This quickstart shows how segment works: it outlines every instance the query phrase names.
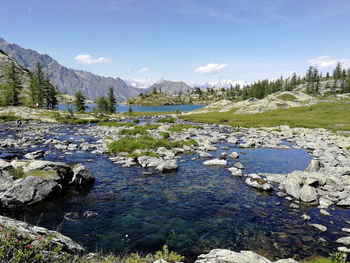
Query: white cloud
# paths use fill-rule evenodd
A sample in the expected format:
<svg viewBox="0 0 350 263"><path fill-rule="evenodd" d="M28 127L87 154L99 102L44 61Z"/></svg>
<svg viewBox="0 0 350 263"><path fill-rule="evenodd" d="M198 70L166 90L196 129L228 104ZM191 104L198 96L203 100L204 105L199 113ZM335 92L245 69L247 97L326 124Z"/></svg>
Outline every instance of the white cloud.
<svg viewBox="0 0 350 263"><path fill-rule="evenodd" d="M346 59L341 59L337 60L329 56L325 55L326 56L320 56L316 58L311 59L306 62L311 65L317 66L320 68L330 68L335 67L338 62L342 63L344 65L342 66L347 65L350 61L350 60Z"/></svg>
<svg viewBox="0 0 350 263"><path fill-rule="evenodd" d="M222 70L228 66L227 64L222 64L210 63L205 66L201 66L195 69L194 71L195 73L204 74L209 74L218 72Z"/></svg>
<svg viewBox="0 0 350 263"><path fill-rule="evenodd" d="M111 59L102 57L94 58L91 55L87 54L78 54L74 59L78 62L82 64L95 64L110 63L111 61Z"/></svg>
<svg viewBox="0 0 350 263"><path fill-rule="evenodd" d="M132 71L130 68L126 68L125 71L129 73Z"/></svg>
<svg viewBox="0 0 350 263"><path fill-rule="evenodd" d="M153 83L150 79L146 78L142 78L144 79L133 79L123 80L130 86L132 86L136 88L140 88L144 89L150 87Z"/></svg>
<svg viewBox="0 0 350 263"><path fill-rule="evenodd" d="M141 68L138 72L140 73L144 73L150 71L150 69L146 67L145 68Z"/></svg>

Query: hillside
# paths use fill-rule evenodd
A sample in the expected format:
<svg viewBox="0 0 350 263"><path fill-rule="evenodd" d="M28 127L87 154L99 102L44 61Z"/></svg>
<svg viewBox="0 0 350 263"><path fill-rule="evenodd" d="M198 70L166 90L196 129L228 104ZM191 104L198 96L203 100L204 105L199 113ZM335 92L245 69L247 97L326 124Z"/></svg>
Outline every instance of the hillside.
<svg viewBox="0 0 350 263"><path fill-rule="evenodd" d="M2 38L0 38L0 48L10 57L18 62L22 66L32 71L34 70L37 62L41 62L44 72L50 77L52 85L56 86L59 91L63 93L73 94L80 89L88 99L96 99L97 97L106 95L110 86L114 86L114 92L118 101L123 101L131 97L136 96L143 90L141 89L130 87L120 78L103 77L88 72L71 69L69 69L61 65L55 60L48 55L39 53L30 49L25 49L15 44L9 44Z"/></svg>
<svg viewBox="0 0 350 263"><path fill-rule="evenodd" d="M154 84L145 91L147 92L156 90L170 95L181 94L185 94L189 92L189 91L193 89L185 83L181 81L176 82L174 81L164 80L162 81Z"/></svg>
<svg viewBox="0 0 350 263"><path fill-rule="evenodd" d="M15 66L15 68L19 76L21 83L24 88L22 92L23 96L24 95L27 94L30 83L30 80L29 71L7 55L7 54L0 49L0 85L4 83L5 83L5 76L7 68L10 66L11 62L14 62ZM2 92L0 88L0 95L1 93Z"/></svg>

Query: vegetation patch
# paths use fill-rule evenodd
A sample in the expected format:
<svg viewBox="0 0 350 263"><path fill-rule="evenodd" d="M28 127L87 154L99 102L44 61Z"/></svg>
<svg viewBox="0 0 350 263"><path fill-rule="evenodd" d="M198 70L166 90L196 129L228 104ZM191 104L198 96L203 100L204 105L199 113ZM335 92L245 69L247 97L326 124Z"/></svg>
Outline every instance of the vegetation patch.
<svg viewBox="0 0 350 263"><path fill-rule="evenodd" d="M295 107L284 109L273 110L255 114L234 114L235 110L232 110L228 112L214 112L181 116L182 119L189 121L215 124L219 124L221 119L229 119L228 125L229 124L233 126L250 127L274 127L282 125L287 125L291 127L318 128L323 128L336 131L341 130L346 131L350 130L350 103L346 103L343 99L342 101L328 102L320 102L317 104L311 106ZM345 124L342 126L336 126L340 123Z"/></svg>
<svg viewBox="0 0 350 263"><path fill-rule="evenodd" d="M186 129L192 128L197 129L203 129L203 127L202 126L198 126L187 124L173 124L168 130L172 132L181 132Z"/></svg>
<svg viewBox="0 0 350 263"><path fill-rule="evenodd" d="M128 155L128 157L135 159L142 156L156 157L157 158L159 157L158 154L155 153L150 151L146 151L139 153L135 153L135 152Z"/></svg>
<svg viewBox="0 0 350 263"><path fill-rule="evenodd" d="M294 95L286 93L287 94L284 94L277 96L277 100L278 99L285 101L296 101L297 99Z"/></svg>
<svg viewBox="0 0 350 263"><path fill-rule="evenodd" d="M101 126L116 127L131 127L135 126L135 123L131 123L115 122L107 122L103 121L105 122L98 122L98 124L96 125Z"/></svg>
<svg viewBox="0 0 350 263"><path fill-rule="evenodd" d="M164 118L157 120L157 123L173 123L177 120L174 118Z"/></svg>
<svg viewBox="0 0 350 263"><path fill-rule="evenodd" d="M170 136L169 132L159 132L159 133L164 139L168 139Z"/></svg>
<svg viewBox="0 0 350 263"><path fill-rule="evenodd" d="M65 116L56 116L55 118L57 122L65 124L85 124L98 123L99 121L99 120L94 118L92 119L83 119L69 116L63 117Z"/></svg>
<svg viewBox="0 0 350 263"><path fill-rule="evenodd" d="M16 115L11 115L10 114L6 115L0 115L0 121L5 122L13 121L17 120L18 117L14 116Z"/></svg>
<svg viewBox="0 0 350 263"><path fill-rule="evenodd" d="M185 141L176 141L172 142L168 140L164 139L156 139L152 137L146 136L140 138L136 138L128 136L112 143L108 146L111 153L115 153L126 152L131 153L138 149L141 150L149 150L156 149L160 147L164 147L168 149L176 148L180 148L186 145L195 145L196 141L192 139Z"/></svg>
<svg viewBox="0 0 350 263"><path fill-rule="evenodd" d="M25 178L29 176L33 176L40 177L44 179L52 179L52 176L56 174L56 173L52 171L38 170L33 170L26 172L24 172L22 168L13 168L9 170L9 174L16 179Z"/></svg>

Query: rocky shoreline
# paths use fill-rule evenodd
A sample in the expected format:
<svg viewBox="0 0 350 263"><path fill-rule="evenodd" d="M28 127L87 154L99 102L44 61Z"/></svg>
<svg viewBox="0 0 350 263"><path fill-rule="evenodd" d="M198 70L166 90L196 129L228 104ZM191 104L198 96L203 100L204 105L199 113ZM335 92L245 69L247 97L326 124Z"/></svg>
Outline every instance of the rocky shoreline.
<svg viewBox="0 0 350 263"><path fill-rule="evenodd" d="M197 159L205 165L219 166L229 170L233 176L243 177L246 184L264 191L275 191L277 196L289 200L291 209L297 209L302 205L310 205L319 207L320 214L331 217L333 206L350 207L350 154L347 148L350 144L350 137L335 134L324 129L290 128L286 126L258 129L235 128L222 125L201 125L202 129L190 128L180 132L169 132L170 124L161 124L157 129L150 132L151 137L161 138L161 132L168 132L170 141L181 141L192 139L196 141L197 145L185 145L181 148L167 149L161 146L153 151L158 157L147 156L131 157L126 153L110 154L107 146L113 141L123 138L120 132L124 127L92 126L72 126L78 134L86 134L96 139L89 142L82 139L77 141L72 138L60 140L58 134L49 140L44 137L62 124L30 122L15 132L22 139L16 139L10 135L5 138L0 138L0 149L22 149L22 153L4 156L4 160L0 160L0 200L3 208L9 209L31 205L42 202L63 192L67 187L92 183L94 178L85 167L81 165L73 167L63 163L39 160L48 153L39 149L41 145L50 145L64 154L69 155L76 150L83 151L90 151L95 154L106 154L112 162L126 167L137 165L147 168L153 168L164 173L178 168L178 157L184 153L197 153ZM269 174L263 173L245 174L243 165L239 161L239 152L225 149L220 158L214 158L210 152L217 150L217 144L224 141L236 146L238 143L241 148L256 148L260 147L278 149L306 149L313 158L308 168L304 171L295 171L289 174ZM206 256L199 257L198 262L236 262L221 258L240 257L227 251L222 253L211 252ZM25 172L38 171L44 171L49 178L34 176L16 179L8 172L12 169L21 169ZM339 245L338 251L349 253L350 239L345 228L344 236L336 241ZM15 124L10 122L0 128L16 129ZM327 231L326 227L319 224L312 225L321 231ZM227 161L228 157L235 162L234 166L228 168ZM145 121L154 122L160 118L150 117ZM311 216L304 214L303 218L309 221ZM263 261L236 261L239 262L271 262ZM293 261L277 261L281 262L295 262ZM32 129L39 126L41 129Z"/></svg>

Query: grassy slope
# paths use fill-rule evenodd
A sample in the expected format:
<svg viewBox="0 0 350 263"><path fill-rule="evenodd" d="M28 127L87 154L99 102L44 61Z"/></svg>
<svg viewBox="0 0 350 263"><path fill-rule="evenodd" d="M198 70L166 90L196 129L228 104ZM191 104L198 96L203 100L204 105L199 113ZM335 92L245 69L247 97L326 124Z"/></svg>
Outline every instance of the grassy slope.
<svg viewBox="0 0 350 263"><path fill-rule="evenodd" d="M190 121L210 123L224 123L236 126L251 127L268 127L282 125L288 125L291 127L324 128L332 130L350 130L350 105L349 101L340 100L342 101L330 102L321 102L315 105L303 107L273 110L262 113L254 114L234 114L235 110L228 112L214 112L184 116L182 118Z"/></svg>

